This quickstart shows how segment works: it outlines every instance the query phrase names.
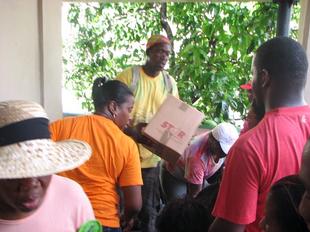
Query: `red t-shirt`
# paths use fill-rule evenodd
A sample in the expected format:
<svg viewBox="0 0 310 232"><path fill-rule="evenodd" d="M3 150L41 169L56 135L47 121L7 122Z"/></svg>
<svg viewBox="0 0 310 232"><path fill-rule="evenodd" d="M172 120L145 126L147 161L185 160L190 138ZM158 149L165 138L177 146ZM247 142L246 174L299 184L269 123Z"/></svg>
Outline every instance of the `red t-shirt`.
<svg viewBox="0 0 310 232"><path fill-rule="evenodd" d="M301 163L302 150L306 142L310 135L310 106L299 107L281 108L268 112L259 124L254 128L240 137L230 150L226 163L224 174L215 206L213 211L213 215L234 223L247 225L246 230L248 232L260 231L258 225L264 214L264 207L267 194L272 184L276 181L285 176L298 173Z"/></svg>

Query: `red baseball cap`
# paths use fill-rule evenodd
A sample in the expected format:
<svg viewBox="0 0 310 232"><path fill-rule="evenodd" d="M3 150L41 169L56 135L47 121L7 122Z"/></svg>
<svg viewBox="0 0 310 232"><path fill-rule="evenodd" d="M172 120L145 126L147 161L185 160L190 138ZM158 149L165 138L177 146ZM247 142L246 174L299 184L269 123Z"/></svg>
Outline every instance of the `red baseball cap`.
<svg viewBox="0 0 310 232"><path fill-rule="evenodd" d="M246 90L252 90L252 84L250 80L248 83L240 85L240 88Z"/></svg>

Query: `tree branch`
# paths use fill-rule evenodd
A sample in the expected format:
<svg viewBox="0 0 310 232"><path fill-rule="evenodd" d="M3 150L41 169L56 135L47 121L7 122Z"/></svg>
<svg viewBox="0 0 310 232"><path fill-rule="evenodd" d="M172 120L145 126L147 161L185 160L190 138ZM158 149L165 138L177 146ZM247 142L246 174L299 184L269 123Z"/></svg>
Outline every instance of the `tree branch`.
<svg viewBox="0 0 310 232"><path fill-rule="evenodd" d="M163 28L166 32L169 39L171 43L171 66L174 66L175 62L174 42L173 38L173 34L170 26L167 20L167 3L161 3L160 14L160 18L161 24Z"/></svg>

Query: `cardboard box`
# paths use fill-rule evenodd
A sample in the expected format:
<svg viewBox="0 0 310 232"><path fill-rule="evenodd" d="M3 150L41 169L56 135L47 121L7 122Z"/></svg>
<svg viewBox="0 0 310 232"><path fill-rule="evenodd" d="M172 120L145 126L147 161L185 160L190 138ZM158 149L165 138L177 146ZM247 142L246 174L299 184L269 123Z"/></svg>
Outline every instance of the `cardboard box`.
<svg viewBox="0 0 310 232"><path fill-rule="evenodd" d="M175 163L178 159L183 153L192 137L195 133L197 129L204 117L204 114L196 109L190 106L184 102L170 95L169 95L152 119L145 129L144 134L148 137L153 140L155 144L152 148L148 147L148 149L162 158L170 162Z"/></svg>

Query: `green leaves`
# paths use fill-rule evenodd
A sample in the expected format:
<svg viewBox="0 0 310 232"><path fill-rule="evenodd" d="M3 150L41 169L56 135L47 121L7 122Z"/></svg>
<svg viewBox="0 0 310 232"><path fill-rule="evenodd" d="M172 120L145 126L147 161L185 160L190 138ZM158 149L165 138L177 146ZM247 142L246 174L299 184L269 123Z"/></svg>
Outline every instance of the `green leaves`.
<svg viewBox="0 0 310 232"><path fill-rule="evenodd" d="M277 12L277 4L267 3L254 4L246 3L192 3L188 4L174 3L169 6L170 13L173 17L172 23L178 25L175 39L181 43L181 49L176 58L175 66L170 68L170 72L177 78L180 91L181 98L191 104L196 104L196 107L204 111L207 117L219 121L224 119L228 120L228 112L238 112L243 116L246 112L248 102L246 94L241 93L239 86L251 79L251 62L255 49L263 42L275 35L275 31Z"/></svg>
<svg viewBox="0 0 310 232"><path fill-rule="evenodd" d="M169 72L177 81L181 99L203 111L208 119L219 121L224 120L233 120L231 112L237 112L241 115L245 115L249 104L246 93L239 86L251 79L251 64L254 53L258 46L265 41L275 36L278 4L272 3L208 3L204 2L180 3L167 3L167 21L172 29L175 49L175 56L171 56ZM93 80L99 76L115 77L118 72L133 64L143 64L145 57L144 51L147 38L153 33L163 33L160 18L160 11L161 3L81 3L71 4L68 14L68 21L73 28L74 33L71 44L65 44L64 65L67 85L72 87L79 98L83 98L83 107L91 110L90 90ZM296 39L300 6L294 8L292 35Z"/></svg>

